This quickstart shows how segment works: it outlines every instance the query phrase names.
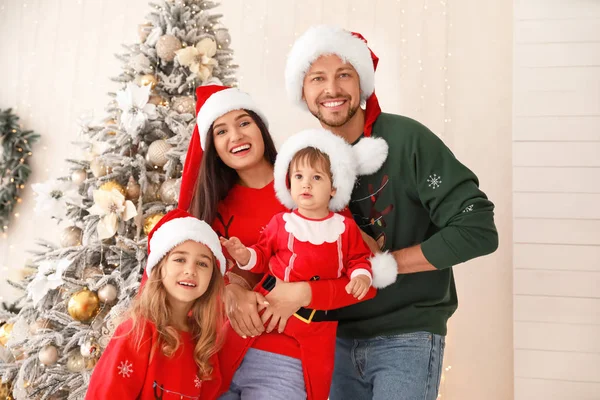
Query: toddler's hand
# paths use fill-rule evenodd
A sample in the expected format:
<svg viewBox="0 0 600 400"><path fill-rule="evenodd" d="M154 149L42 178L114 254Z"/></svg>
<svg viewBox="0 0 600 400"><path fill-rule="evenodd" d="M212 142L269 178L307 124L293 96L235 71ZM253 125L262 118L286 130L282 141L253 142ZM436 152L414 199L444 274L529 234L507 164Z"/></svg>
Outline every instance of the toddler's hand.
<svg viewBox="0 0 600 400"><path fill-rule="evenodd" d="M351 279L346 288L347 293L352 295L360 301L367 293L370 287L371 280L368 276L364 275L358 275Z"/></svg>
<svg viewBox="0 0 600 400"><path fill-rule="evenodd" d="M226 248L231 257L233 257L240 265L244 266L248 264L250 260L250 252L237 237L232 237L229 239L223 238L225 237L220 237L220 241L222 245Z"/></svg>

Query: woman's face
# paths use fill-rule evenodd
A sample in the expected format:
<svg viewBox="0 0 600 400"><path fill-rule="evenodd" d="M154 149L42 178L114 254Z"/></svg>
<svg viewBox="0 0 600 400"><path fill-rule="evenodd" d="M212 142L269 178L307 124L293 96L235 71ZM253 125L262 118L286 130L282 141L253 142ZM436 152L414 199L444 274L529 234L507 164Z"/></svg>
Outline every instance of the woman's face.
<svg viewBox="0 0 600 400"><path fill-rule="evenodd" d="M213 138L214 144L218 157L229 167L237 171L245 170L251 168L264 161L264 152L265 148L260 129L259 127L249 114L244 110L234 110L216 119L213 125Z"/></svg>

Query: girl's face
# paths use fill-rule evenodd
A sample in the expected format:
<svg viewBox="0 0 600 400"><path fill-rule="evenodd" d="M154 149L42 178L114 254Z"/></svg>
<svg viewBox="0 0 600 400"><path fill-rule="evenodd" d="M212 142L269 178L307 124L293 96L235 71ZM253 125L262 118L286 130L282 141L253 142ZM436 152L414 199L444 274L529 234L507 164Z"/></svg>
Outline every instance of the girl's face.
<svg viewBox="0 0 600 400"><path fill-rule="evenodd" d="M161 272L161 280L166 289L168 299L172 305L181 305L188 306L205 293L210 283L213 271L215 267L213 254L209 248L205 245L191 240L188 240L172 249L167 256Z"/></svg>
<svg viewBox="0 0 600 400"><path fill-rule="evenodd" d="M214 121L212 134L213 134L214 145L218 156L227 166L237 171L249 169L261 162L265 162L264 155L265 147L261 132L259 127L248 113L244 110L234 110L222 116Z"/></svg>
<svg viewBox="0 0 600 400"><path fill-rule="evenodd" d="M292 198L297 206L300 213L309 218L323 218L329 214L329 201L336 191L332 186L332 182L327 173L317 166L309 165L305 160L301 160L290 168L290 189Z"/></svg>

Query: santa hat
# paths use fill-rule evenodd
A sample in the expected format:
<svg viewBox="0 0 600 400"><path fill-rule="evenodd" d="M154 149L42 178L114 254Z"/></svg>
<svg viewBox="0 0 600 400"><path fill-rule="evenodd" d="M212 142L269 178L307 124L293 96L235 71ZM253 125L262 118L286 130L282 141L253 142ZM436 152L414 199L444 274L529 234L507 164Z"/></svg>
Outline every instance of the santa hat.
<svg viewBox="0 0 600 400"><path fill-rule="evenodd" d="M210 128L215 120L231 111L243 109L255 112L268 128L268 122L266 117L248 94L236 88L214 85L196 87L197 101L196 105L197 123L190 142L184 165L178 208L185 210L189 209L194 192L204 150L206 149L207 135Z"/></svg>
<svg viewBox="0 0 600 400"><path fill-rule="evenodd" d="M306 109L306 104L302 98L304 77L314 61L324 55L333 54L337 55L343 60L351 64L358 73L361 92L361 101L366 101L364 133L367 137L371 135L372 127L377 118L382 113L375 92L375 72L379 59L368 46L365 38L359 33L347 31L335 26L319 25L310 28L296 40L288 56L285 71L285 79L288 96L292 102Z"/></svg>
<svg viewBox="0 0 600 400"><path fill-rule="evenodd" d="M297 152L308 147L313 147L328 155L330 160L333 185L336 191L329 204L329 209L334 212L343 210L349 202L357 175L369 175L375 173L382 165L387 158L388 150L387 142L381 138L363 138L353 146L349 144L342 138L325 129L320 128L305 130L292 136L284 142L279 151L274 168L274 185L277 197L283 205L291 209L296 207L291 195L287 182L289 167L292 159Z"/></svg>
<svg viewBox="0 0 600 400"><path fill-rule="evenodd" d="M211 250L217 261L221 274L225 274L226 263L218 236L207 223L196 218L181 209L176 209L169 212L157 223L148 236L148 259L146 267L146 273L149 277L152 270L173 248L186 241L191 240L205 245Z"/></svg>

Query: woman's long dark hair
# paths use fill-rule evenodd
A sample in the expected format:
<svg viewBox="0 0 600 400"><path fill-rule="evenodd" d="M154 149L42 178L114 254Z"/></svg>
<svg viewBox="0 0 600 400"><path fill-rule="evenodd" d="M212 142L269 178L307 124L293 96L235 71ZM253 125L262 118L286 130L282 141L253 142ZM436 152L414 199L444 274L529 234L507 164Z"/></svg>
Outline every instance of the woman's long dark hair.
<svg viewBox="0 0 600 400"><path fill-rule="evenodd" d="M212 125L207 133L206 148L204 152L196 185L190 207L188 212L198 218L210 224L216 219L218 206L239 179L237 172L225 164L218 156L214 144L213 127ZM265 124L257 114L249 110L245 110L259 127L264 144L264 156L267 161L274 165L277 153L273 140Z"/></svg>

